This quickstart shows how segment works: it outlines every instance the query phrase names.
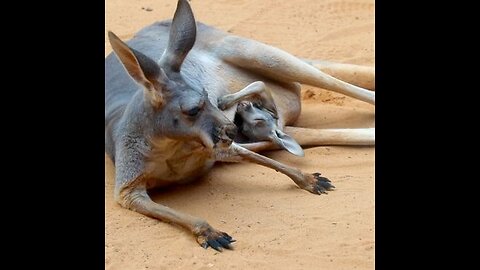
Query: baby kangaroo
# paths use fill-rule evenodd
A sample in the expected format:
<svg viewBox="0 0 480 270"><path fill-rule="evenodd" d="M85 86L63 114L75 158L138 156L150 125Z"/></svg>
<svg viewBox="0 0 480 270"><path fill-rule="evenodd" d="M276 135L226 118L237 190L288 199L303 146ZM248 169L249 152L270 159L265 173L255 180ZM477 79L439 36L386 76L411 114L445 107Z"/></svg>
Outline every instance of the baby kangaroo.
<svg viewBox="0 0 480 270"><path fill-rule="evenodd" d="M251 162L271 168L288 176L301 188L315 194L325 193L334 187L329 180L318 173L306 173L251 151L272 147L268 140L270 135L274 144L298 155L304 155L300 145L329 143L336 144L374 144L373 130L364 131L346 130L320 131L319 140L307 136L304 140L297 132L299 144L282 130L287 125L293 124L300 112L299 83L306 83L333 90L374 104L374 93L339 80L324 73L313 65L280 50L261 43L228 34L195 21L190 5L186 0L179 0L173 20L158 22L141 30L134 38L125 43L110 31L108 35L113 51L105 60L105 150L114 163L116 172L114 196L117 202L124 207L145 215L167 222L179 225L191 232L202 247L211 247L217 250L230 249L233 238L226 233L216 229L203 219L176 211L153 201L147 193L148 189L175 183L183 183L197 179L209 171L216 161L229 162ZM262 127L244 125L242 131L250 140L243 145L235 141L240 135L234 121L236 116L248 121L252 115L257 122L263 120L276 125L264 125L264 131L258 133ZM245 111L256 109L265 119L249 113L244 114L241 108Z"/></svg>

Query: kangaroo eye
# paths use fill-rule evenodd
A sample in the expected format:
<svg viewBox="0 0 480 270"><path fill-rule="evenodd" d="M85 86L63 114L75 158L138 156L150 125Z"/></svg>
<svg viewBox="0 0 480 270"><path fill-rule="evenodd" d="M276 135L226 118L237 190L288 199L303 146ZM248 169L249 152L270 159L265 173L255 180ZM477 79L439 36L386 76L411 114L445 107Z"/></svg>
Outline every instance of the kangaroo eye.
<svg viewBox="0 0 480 270"><path fill-rule="evenodd" d="M180 106L182 113L188 116L193 117L197 116L197 114L203 110L205 103L203 100L201 100L197 103L195 104L191 104L194 102L189 102L186 104Z"/></svg>
<svg viewBox="0 0 480 270"><path fill-rule="evenodd" d="M265 126L266 122L264 119L256 119L254 120L255 126L259 127L264 126Z"/></svg>
<svg viewBox="0 0 480 270"><path fill-rule="evenodd" d="M195 107L191 109L186 112L185 112L188 116L192 116L192 117L197 115L199 113L200 109L200 107L196 106L198 107Z"/></svg>

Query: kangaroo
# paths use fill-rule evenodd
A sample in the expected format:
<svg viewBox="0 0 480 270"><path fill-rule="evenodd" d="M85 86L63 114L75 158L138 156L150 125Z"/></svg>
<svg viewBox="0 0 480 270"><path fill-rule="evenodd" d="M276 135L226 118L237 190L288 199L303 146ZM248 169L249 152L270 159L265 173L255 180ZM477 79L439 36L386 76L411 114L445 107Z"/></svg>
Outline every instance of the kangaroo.
<svg viewBox="0 0 480 270"><path fill-rule="evenodd" d="M192 233L200 246L217 250L232 249L233 238L226 233L216 229L203 219L180 212L155 202L147 195L147 190L175 183L185 183L199 178L210 170L216 162L251 162L271 168L288 176L301 188L315 194L326 193L334 188L330 180L317 173L306 173L257 153L263 149L282 148L296 155L304 155L300 145L345 144L374 145L374 129L360 129L312 130L291 127L300 114L300 83L310 84L347 95L374 104L374 92L344 82L326 74L315 63L299 59L283 51L255 41L235 36L196 21L190 6L186 0L179 0L172 20L157 22L141 30L128 42L123 42L111 31L108 35L113 51L105 60L105 151L115 164L115 181L114 198L122 206L150 217L181 226ZM235 118L242 120L240 132L235 122ZM350 67L337 70L344 75L348 73ZM248 140L242 142L238 140L241 132Z"/></svg>

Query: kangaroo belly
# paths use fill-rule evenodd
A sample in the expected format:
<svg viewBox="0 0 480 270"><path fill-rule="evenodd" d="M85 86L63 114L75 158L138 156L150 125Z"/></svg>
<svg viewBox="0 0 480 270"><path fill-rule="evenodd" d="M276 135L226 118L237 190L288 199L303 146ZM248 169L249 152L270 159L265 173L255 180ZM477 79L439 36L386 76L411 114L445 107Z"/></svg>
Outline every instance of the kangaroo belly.
<svg viewBox="0 0 480 270"><path fill-rule="evenodd" d="M146 170L150 180L146 183L148 188L163 186L172 183L185 183L196 179L202 176L211 169L215 161L212 157L210 152L200 143L189 141L181 141L165 138L151 140L152 149L146 157Z"/></svg>

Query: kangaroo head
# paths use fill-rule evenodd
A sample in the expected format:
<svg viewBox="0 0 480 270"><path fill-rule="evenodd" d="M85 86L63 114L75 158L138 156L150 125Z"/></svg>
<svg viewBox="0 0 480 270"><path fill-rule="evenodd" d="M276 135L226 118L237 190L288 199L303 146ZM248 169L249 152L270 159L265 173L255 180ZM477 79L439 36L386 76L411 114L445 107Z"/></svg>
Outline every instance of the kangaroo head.
<svg viewBox="0 0 480 270"><path fill-rule="evenodd" d="M242 101L238 103L237 112L242 119L241 132L251 140L260 141L271 141L280 147L297 156L304 156L304 153L300 145L291 137L279 129L277 125L277 120L275 116L276 111L275 106L271 107L275 109L275 110L266 109L258 103L253 103L249 101Z"/></svg>
<svg viewBox="0 0 480 270"><path fill-rule="evenodd" d="M206 91L200 86L189 85L183 78L180 72L183 61L195 43L196 35L196 23L190 6L186 0L179 0L170 31L168 45L159 62L157 62L138 51L131 48L110 31L107 35L114 51L130 76L143 88L145 111L151 113L147 118L151 120L153 134L181 140L194 140L199 142L210 149L216 146L227 146L231 144L237 132L237 128L231 121L227 119L221 111L209 101Z"/></svg>

